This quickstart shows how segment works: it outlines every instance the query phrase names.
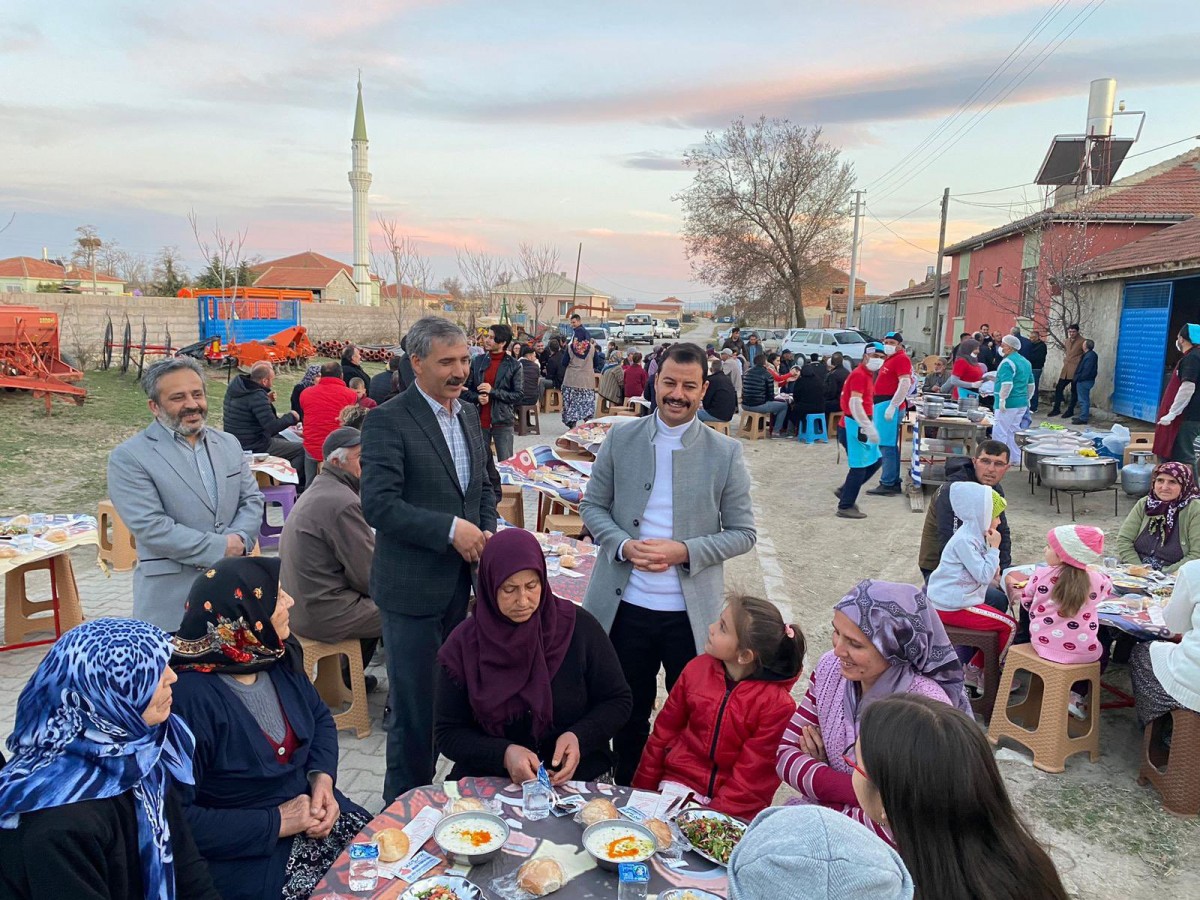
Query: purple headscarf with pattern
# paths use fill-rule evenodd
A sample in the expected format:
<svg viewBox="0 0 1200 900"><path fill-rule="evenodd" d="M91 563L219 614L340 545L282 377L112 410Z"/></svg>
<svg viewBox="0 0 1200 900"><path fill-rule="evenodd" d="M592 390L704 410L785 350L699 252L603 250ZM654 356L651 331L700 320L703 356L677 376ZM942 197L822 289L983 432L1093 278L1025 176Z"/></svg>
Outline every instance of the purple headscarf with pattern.
<svg viewBox="0 0 1200 900"><path fill-rule="evenodd" d="M857 626L889 663L889 669L859 698L856 682L847 681L843 703L848 721L857 721L865 707L874 701L894 694L907 692L916 675L922 675L941 685L952 705L969 715L973 715L965 690L962 666L941 622L922 589L909 584L864 580L854 587L835 607Z"/></svg>

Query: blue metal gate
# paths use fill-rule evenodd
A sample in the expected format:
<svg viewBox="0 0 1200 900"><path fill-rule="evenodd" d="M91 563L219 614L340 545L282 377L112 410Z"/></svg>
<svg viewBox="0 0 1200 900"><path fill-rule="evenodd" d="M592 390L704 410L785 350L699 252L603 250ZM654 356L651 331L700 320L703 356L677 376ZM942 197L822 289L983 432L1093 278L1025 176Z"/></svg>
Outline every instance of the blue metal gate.
<svg viewBox="0 0 1200 900"><path fill-rule="evenodd" d="M1162 393L1164 367L1173 294L1173 281L1126 284L1123 291L1112 403L1115 412L1145 421L1155 421Z"/></svg>
<svg viewBox="0 0 1200 900"><path fill-rule="evenodd" d="M261 299L253 296L231 300L221 296L219 291L208 293L199 290L196 296L198 309L200 338L207 340L217 336L224 341L232 340L239 342L264 339L282 330L301 323L301 301L295 300Z"/></svg>

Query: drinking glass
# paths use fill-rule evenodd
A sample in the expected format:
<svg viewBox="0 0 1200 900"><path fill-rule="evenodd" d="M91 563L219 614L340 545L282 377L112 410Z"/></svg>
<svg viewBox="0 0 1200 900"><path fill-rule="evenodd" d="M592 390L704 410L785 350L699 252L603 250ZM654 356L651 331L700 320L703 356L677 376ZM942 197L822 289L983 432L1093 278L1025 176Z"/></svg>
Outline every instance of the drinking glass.
<svg viewBox="0 0 1200 900"><path fill-rule="evenodd" d="M552 798L552 791L536 778L522 783L523 814L526 819L533 821L544 819L549 815Z"/></svg>

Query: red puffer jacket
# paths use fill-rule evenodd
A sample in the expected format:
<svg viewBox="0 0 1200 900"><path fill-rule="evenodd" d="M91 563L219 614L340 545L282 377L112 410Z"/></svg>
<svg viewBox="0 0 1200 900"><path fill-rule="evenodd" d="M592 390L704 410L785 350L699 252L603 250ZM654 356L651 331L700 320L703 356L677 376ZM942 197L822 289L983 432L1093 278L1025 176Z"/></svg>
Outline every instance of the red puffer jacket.
<svg viewBox="0 0 1200 900"><path fill-rule="evenodd" d="M798 676L784 680L748 679L738 682L728 680L723 663L704 653L687 664L657 718L632 785L643 790L656 790L663 779L678 782L709 798L713 809L748 820L770 804L781 782L774 768L781 736L797 705L789 694Z"/></svg>
<svg viewBox="0 0 1200 900"><path fill-rule="evenodd" d="M317 383L301 392L299 400L303 414L303 444L307 455L316 460L323 460L322 448L325 440L332 431L339 427L338 415L343 408L358 403L357 393L348 387L341 379L330 376L321 378Z"/></svg>

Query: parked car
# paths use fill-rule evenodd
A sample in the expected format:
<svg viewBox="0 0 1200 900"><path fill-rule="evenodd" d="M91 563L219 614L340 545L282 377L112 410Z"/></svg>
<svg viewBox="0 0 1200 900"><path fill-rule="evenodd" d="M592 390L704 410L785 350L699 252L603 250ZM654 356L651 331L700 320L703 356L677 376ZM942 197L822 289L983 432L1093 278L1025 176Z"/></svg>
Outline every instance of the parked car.
<svg viewBox="0 0 1200 900"><path fill-rule="evenodd" d="M652 344L655 337L654 322L651 316L644 314L629 314L625 317L622 337L625 342L630 343L643 342Z"/></svg>
<svg viewBox="0 0 1200 900"><path fill-rule="evenodd" d="M623 339L623 333L624 325L623 321L606 321L604 326L608 332L610 339L620 341Z"/></svg>
<svg viewBox="0 0 1200 900"><path fill-rule="evenodd" d="M665 329L669 332L668 337L678 340L681 335L681 329L680 320L673 318L669 318L664 320Z"/></svg>
<svg viewBox="0 0 1200 900"><path fill-rule="evenodd" d="M787 333L781 347L799 356L807 357L814 353L826 358L835 352L841 352L844 357L856 363L861 360L864 348L868 342L859 331L845 329L818 329L794 328Z"/></svg>

